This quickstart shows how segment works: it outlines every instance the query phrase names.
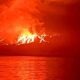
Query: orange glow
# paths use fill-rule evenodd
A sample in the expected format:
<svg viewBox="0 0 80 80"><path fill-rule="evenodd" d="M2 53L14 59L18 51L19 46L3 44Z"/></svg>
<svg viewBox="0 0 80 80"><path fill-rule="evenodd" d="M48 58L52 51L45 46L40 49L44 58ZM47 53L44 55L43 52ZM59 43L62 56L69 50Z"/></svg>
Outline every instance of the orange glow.
<svg viewBox="0 0 80 80"><path fill-rule="evenodd" d="M44 34L39 35L39 34L35 32L35 33L30 32L28 29L24 29L18 38L17 43L20 44L26 44L27 42L27 44L35 42L35 39L39 38L37 39L39 39L39 43L46 42L45 37L48 35Z"/></svg>

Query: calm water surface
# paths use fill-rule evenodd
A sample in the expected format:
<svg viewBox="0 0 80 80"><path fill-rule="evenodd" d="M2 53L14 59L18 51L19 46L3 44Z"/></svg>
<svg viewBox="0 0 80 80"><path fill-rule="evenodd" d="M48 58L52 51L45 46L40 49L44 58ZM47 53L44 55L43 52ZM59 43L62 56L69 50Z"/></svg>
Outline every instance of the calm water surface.
<svg viewBox="0 0 80 80"><path fill-rule="evenodd" d="M5 57L0 57L0 80L76 80L74 76L75 76L76 72L76 67L73 67L76 63L74 58L70 58L56 57L38 57L22 56L3 56Z"/></svg>

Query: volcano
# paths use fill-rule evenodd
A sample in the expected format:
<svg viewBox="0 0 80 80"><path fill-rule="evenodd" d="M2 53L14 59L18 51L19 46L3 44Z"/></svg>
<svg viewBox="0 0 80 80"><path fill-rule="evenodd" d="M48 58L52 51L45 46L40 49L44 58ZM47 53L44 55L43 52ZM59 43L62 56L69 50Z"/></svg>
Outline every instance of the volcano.
<svg viewBox="0 0 80 80"><path fill-rule="evenodd" d="M80 51L79 48L80 40L79 36L80 32L80 16L79 18L80 14L80 4L78 0L74 1L70 0L33 0L0 0L0 55L29 55L44 56L49 56L58 55L56 56L63 55L65 56L70 55L79 55Z"/></svg>

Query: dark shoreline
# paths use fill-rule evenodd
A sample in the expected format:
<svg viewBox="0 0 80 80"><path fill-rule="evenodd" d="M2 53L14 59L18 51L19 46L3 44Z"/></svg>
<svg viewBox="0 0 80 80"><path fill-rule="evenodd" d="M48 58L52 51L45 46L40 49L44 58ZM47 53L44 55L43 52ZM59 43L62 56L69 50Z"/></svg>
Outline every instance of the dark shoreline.
<svg viewBox="0 0 80 80"><path fill-rule="evenodd" d="M75 46L71 45L73 46L67 45L60 46L62 45L58 46L55 46L52 44L43 43L45 44L40 44L30 43L32 44L18 45L0 45L0 56L40 56L53 57L53 56L56 57L62 57L62 56L66 57L69 56L67 57L71 56L69 57L74 56L80 56L80 54L78 53L80 53L78 45L73 45Z"/></svg>

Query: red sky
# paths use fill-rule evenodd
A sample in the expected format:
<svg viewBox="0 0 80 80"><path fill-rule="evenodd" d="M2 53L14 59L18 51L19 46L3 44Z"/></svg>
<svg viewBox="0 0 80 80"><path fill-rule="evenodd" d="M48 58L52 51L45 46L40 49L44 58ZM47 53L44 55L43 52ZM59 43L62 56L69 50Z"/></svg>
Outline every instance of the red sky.
<svg viewBox="0 0 80 80"><path fill-rule="evenodd" d="M71 31L78 32L80 30L79 26L80 26L79 20L80 22L80 4L79 0L0 0L0 34L1 38L13 39L16 38L20 30L25 27L31 28L36 27L37 30L39 30L43 28L45 28L47 32L50 31L64 31L62 32L67 31ZM42 24L43 22L43 26Z"/></svg>

